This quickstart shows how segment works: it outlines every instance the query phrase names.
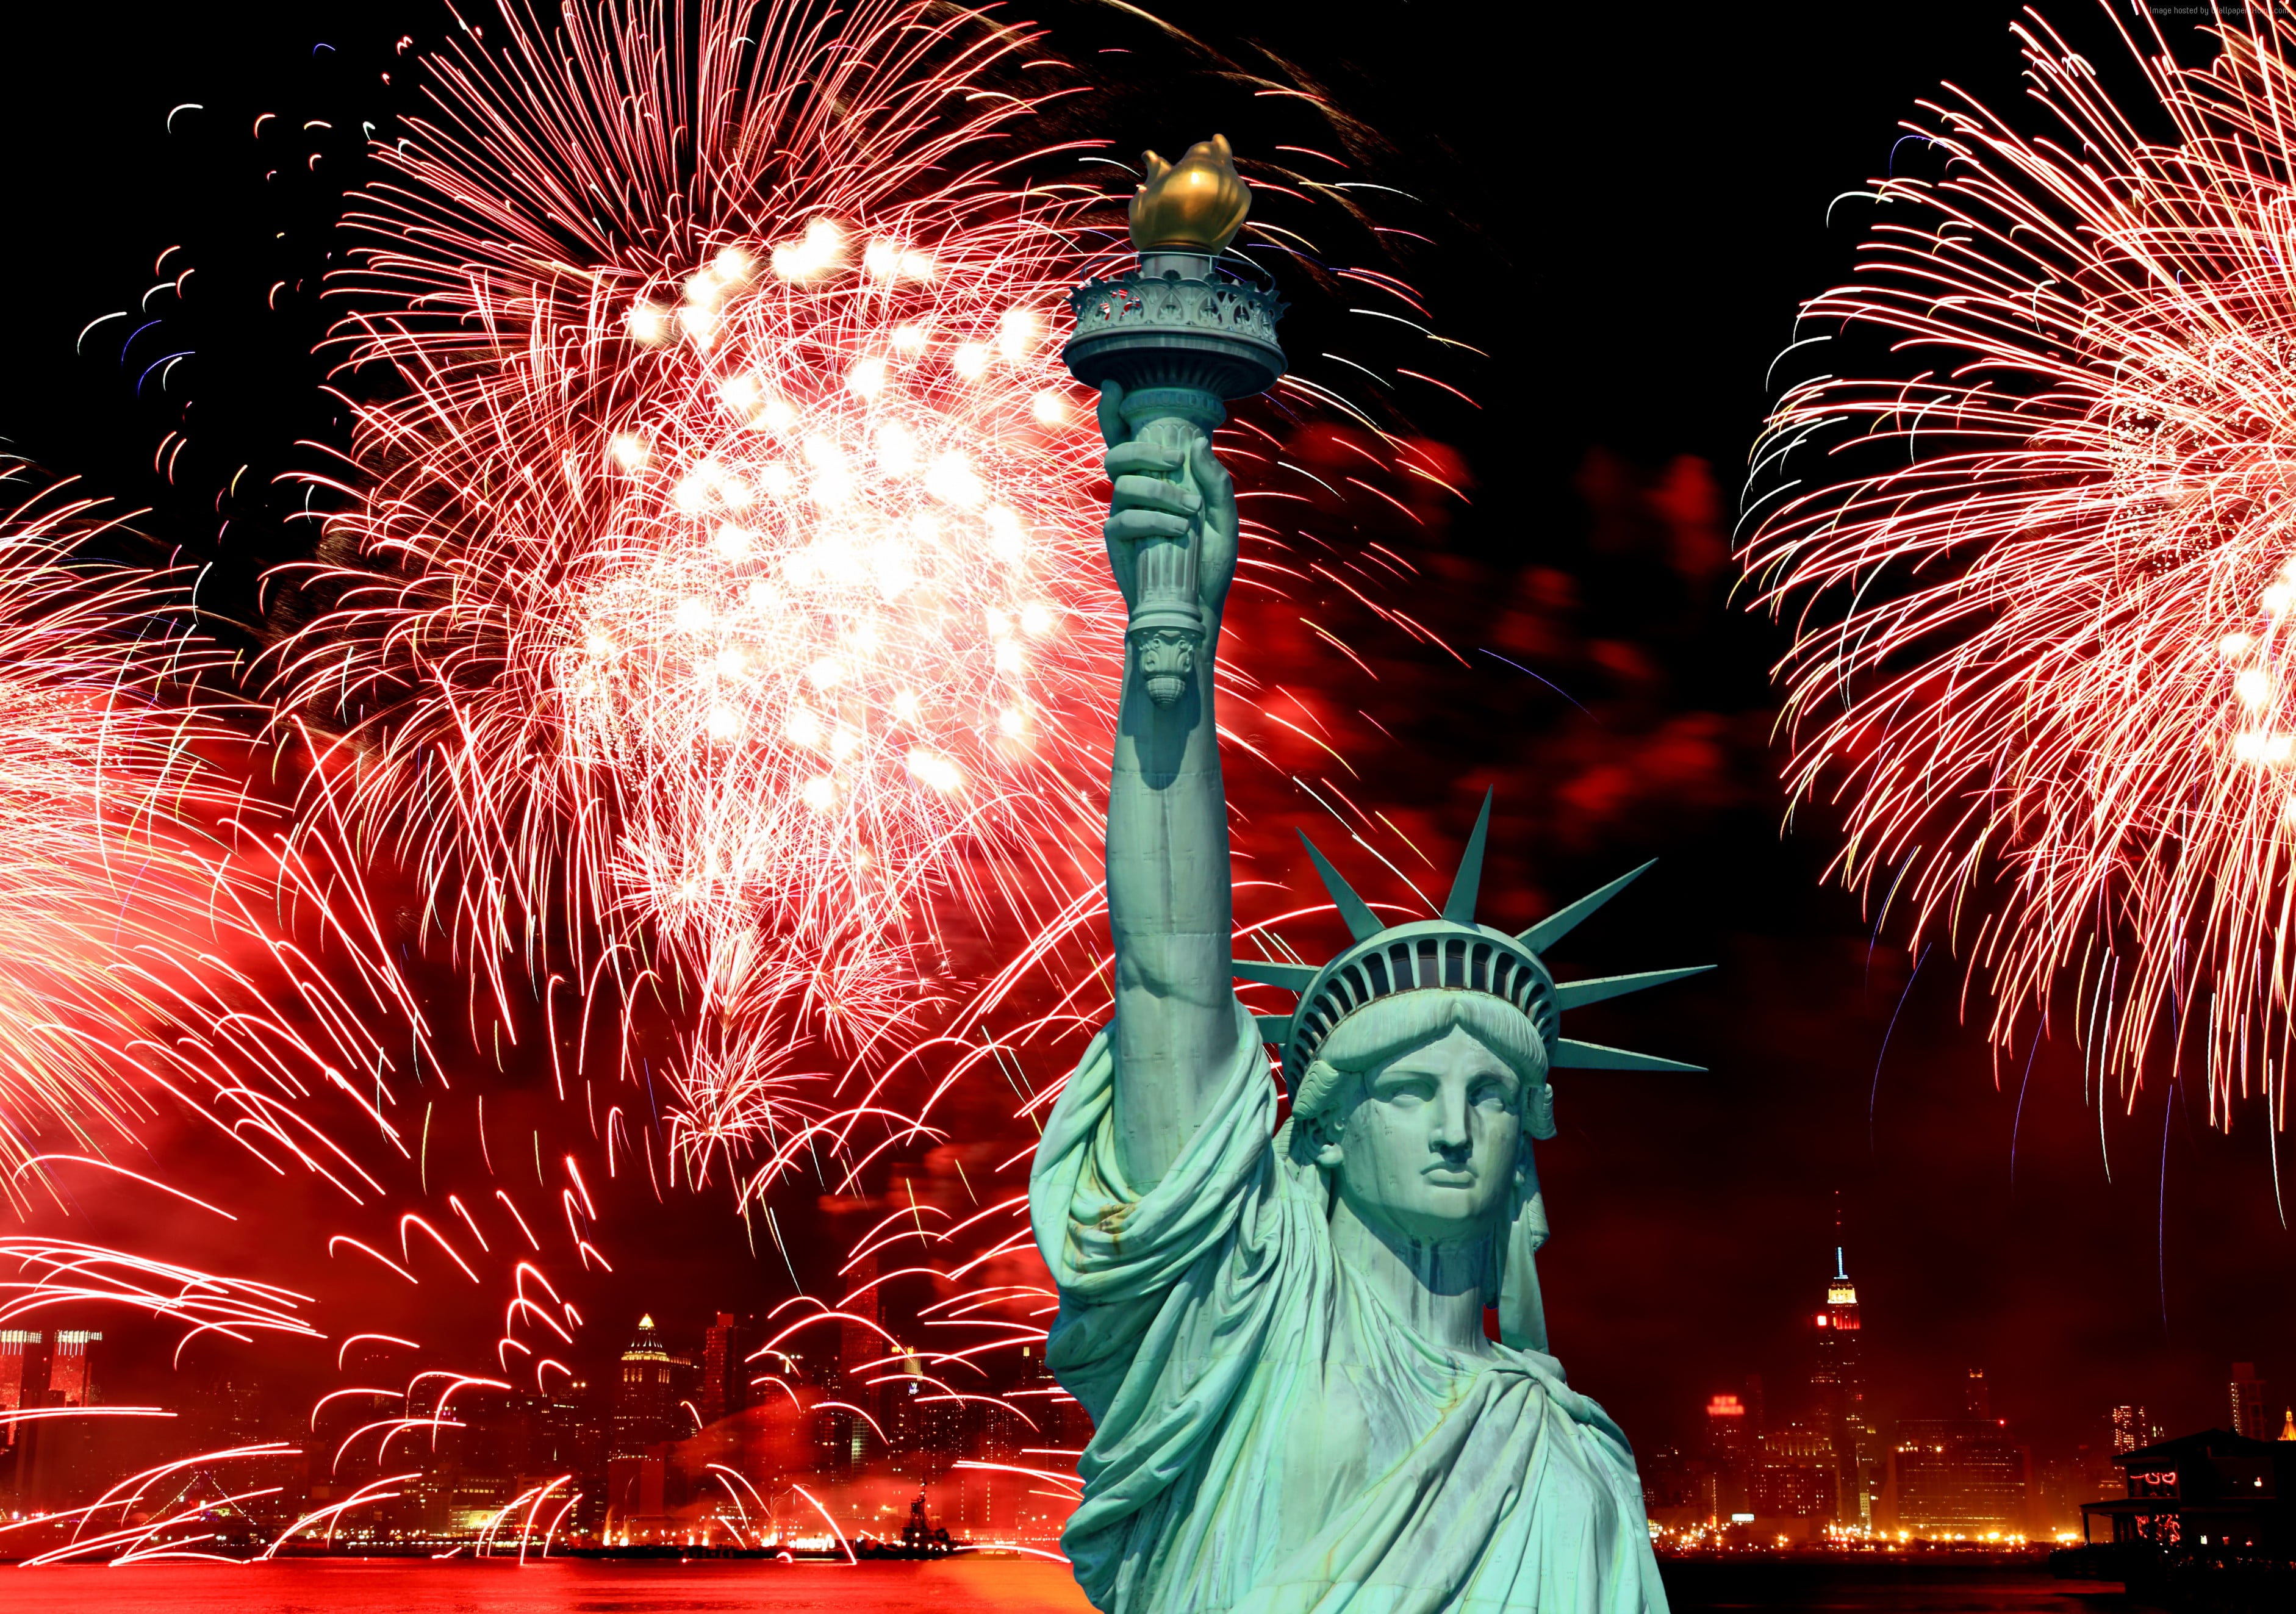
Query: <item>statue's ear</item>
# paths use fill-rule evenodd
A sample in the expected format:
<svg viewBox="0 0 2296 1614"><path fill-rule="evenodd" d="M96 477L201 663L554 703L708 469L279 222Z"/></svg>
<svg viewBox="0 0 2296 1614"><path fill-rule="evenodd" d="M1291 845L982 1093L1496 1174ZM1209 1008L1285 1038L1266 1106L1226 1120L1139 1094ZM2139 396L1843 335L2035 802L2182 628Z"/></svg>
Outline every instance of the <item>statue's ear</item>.
<svg viewBox="0 0 2296 1614"><path fill-rule="evenodd" d="M1342 1140L1344 1116L1328 1110L1305 1122L1307 1135L1306 1143L1316 1166L1329 1170L1337 1170L1343 1158Z"/></svg>
<svg viewBox="0 0 2296 1614"><path fill-rule="evenodd" d="M1524 1118L1525 1127L1530 1137L1539 1141L1549 1141L1556 1135L1554 1091L1550 1081L1541 1080L1527 1097Z"/></svg>

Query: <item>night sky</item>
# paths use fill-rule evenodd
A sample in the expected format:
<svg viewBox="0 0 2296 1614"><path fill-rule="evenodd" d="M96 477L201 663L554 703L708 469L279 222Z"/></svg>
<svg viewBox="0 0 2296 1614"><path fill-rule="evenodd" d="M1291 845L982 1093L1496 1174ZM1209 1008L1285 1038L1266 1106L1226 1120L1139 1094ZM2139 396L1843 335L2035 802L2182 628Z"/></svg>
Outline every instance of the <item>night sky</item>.
<svg viewBox="0 0 2296 1614"><path fill-rule="evenodd" d="M1421 572L1406 606L1461 653L1434 656L1333 596L1309 600L1380 676L1332 697L1374 720L1344 731L1357 789L1448 865L1487 783L1500 799L1484 916L1513 928L1650 856L1660 866L1557 956L1565 976L1713 961L1700 982L1573 1018L1572 1033L1708 1064L1707 1076L1562 1075L1556 1138L1540 1156L1555 1235L1543 1263L1553 1340L1573 1380L1613 1410L1640 1447L1693 1438L1704 1399L1762 1373L1773 1417L1796 1413L1840 1214L1882 1412L1956 1411L1965 1370L1986 1369L1997 1409L2047 1448L2087 1438L2112 1402L2144 1400L2172 1432L2226 1419L2222 1383L2239 1357L2296 1397L2296 1244L2276 1208L2268 1129L2253 1102L2212 1130L2202 1094L2152 1086L2100 1125L2069 1038L1997 1060L1964 1016L1964 965L1940 948L1920 963L1819 876L1833 843L1822 809L1784 836L1765 673L1781 638L1731 605L1726 552L1744 465L1796 304L1847 271L1858 220L1826 204L1889 164L1901 119L1948 77L1998 103L2016 95L2012 6L1554 7L1529 32L1513 5L1236 4L1162 8L1203 50L1084 4L1036 7L1064 55L1135 86L1107 102L1119 148L1180 146L1220 125L1248 157L1259 110L1208 53L1280 56L1378 135L1367 176L1412 194L1385 216L1435 241L1396 249L1444 332L1479 348L1445 372L1480 408L1424 391L1399 399L1417 430L1460 454L1474 495L1390 535ZM11 250L0 260L0 434L40 467L140 507L155 544L216 565L214 609L258 623L257 575L301 543L267 482L340 434L310 353L326 315L308 296L266 312L261 289L318 274L342 188L358 180L358 124L404 105L397 38L437 37L439 9L389 4L186 7L128 19L102 7L49 7L13 21L0 106ZM616 1201L617 1277L593 1292L601 1317L645 1306L696 1331L713 1295L768 1301L787 1286L718 1205L664 1208L628 1192ZM175 242L217 290L168 314L195 360L165 396L132 365L72 351L80 327L143 293L154 257ZM1239 654L1311 705L1344 670L1264 599L1237 607ZM1279 769L1230 760L1252 879L1302 877L1275 831L1312 818ZM257 110L331 121L317 167L272 180L246 129ZM205 459L167 487L151 455L190 398ZM2094 6L2068 0L2052 14L2112 75L2117 50ZM1296 348L1345 324L1310 305L1285 326ZM1369 896L1406 896L1341 856ZM788 1211L844 1225L804 1195ZM218 501L237 462L258 471Z"/></svg>

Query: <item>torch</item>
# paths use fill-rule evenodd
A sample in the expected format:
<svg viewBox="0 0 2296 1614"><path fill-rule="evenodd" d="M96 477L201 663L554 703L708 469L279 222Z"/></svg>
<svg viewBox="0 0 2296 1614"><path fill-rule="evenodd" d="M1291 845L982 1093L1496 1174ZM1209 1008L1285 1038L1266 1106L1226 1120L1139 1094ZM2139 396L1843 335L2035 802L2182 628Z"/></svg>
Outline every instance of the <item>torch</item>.
<svg viewBox="0 0 2296 1614"><path fill-rule="evenodd" d="M1112 381L1122 388L1116 406L1127 438L1182 451L1197 433L1208 437L1226 418L1224 402L1264 392L1286 371L1275 331L1284 305L1271 285L1247 281L1219 262L1249 212L1250 196L1224 135L1191 146L1177 165L1147 152L1144 179L1129 203L1129 233L1138 255L1136 267L1115 278L1091 281L1070 294L1076 328L1062 356L1077 380L1097 389ZM1140 541L1136 553L1136 586L1127 636L1136 642L1185 643L1187 656L1201 646L1207 632L1197 589L1197 555L1191 537ZM1161 705L1178 698L1180 677L1150 676L1149 692Z"/></svg>

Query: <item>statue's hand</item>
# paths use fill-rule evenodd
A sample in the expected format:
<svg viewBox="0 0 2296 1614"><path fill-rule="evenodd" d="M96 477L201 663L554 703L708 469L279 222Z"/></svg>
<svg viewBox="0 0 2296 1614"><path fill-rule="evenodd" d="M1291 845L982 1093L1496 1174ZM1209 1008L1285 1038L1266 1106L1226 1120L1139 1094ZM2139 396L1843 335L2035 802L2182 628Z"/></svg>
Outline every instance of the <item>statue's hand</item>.
<svg viewBox="0 0 2296 1614"><path fill-rule="evenodd" d="M1232 479L1201 433L1189 432L1184 443L1123 439L1123 429L1113 405L1122 393L1117 382L1104 383L1100 421L1110 446L1103 463L1114 491L1103 529L1112 570L1128 607L1136 604L1136 544L1144 539L1194 539L1199 595L1209 622L1218 623L1238 561L1238 513ZM1150 422L1152 432L1165 422Z"/></svg>

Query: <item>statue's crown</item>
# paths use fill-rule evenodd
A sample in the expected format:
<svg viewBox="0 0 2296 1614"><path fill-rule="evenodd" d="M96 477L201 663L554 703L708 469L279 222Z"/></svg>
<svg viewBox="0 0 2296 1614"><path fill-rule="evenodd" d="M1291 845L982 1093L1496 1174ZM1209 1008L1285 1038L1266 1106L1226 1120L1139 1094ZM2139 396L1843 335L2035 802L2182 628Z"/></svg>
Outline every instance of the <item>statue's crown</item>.
<svg viewBox="0 0 2296 1614"><path fill-rule="evenodd" d="M1562 1012L1685 978L1712 967L1704 965L1562 983L1556 983L1540 954L1652 866L1647 862L1517 934L1478 924L1474 918L1492 803L1488 792L1439 917L1386 928L1302 832L1301 839L1335 906L1354 938L1352 945L1324 965L1237 959L1232 967L1238 979L1284 987L1300 994L1293 1014L1255 1016L1265 1038L1281 1050L1284 1084L1295 1093L1321 1046L1339 1023L1373 1002L1406 991L1443 988L1479 992L1504 999L1533 1022L1547 1051L1549 1067L1693 1072L1702 1067L1558 1036Z"/></svg>

